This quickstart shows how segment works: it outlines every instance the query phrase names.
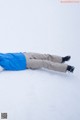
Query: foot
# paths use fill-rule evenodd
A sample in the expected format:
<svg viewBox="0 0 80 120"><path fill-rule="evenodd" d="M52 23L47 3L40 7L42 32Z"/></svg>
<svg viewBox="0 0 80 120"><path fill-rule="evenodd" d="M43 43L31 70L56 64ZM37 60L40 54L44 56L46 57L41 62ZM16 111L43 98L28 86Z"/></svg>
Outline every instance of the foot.
<svg viewBox="0 0 80 120"><path fill-rule="evenodd" d="M69 61L71 57L72 56L64 56L66 57L62 57L62 63L66 62L64 61Z"/></svg>
<svg viewBox="0 0 80 120"><path fill-rule="evenodd" d="M75 68L76 67L72 66L68 65L67 70L68 71L73 73Z"/></svg>

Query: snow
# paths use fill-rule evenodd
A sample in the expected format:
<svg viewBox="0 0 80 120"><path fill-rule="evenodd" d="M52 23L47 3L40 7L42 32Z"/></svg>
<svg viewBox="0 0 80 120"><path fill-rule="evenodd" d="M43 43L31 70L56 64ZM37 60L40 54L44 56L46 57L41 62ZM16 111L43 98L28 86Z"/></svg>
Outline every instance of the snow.
<svg viewBox="0 0 80 120"><path fill-rule="evenodd" d="M60 1L44 0L37 1L37 0L31 1L33 0L27 1L29 0L16 0L12 1L8 0L6 0L0 1L0 52L15 52L24 51L55 54L63 56L67 55L71 55L71 60L67 63L71 65L75 66L75 70L73 74L69 73L61 73L44 69L35 70L13 71L8 71L0 72L0 113L7 113L8 115L8 120L80 120L80 63L80 57L79 53L80 49L79 44L80 46L80 3L60 3Z"/></svg>

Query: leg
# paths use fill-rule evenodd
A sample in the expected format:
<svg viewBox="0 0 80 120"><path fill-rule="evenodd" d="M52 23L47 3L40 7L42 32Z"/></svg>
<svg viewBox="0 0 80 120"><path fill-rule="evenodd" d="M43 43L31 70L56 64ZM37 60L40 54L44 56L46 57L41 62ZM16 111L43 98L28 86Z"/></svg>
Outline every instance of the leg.
<svg viewBox="0 0 80 120"><path fill-rule="evenodd" d="M46 60L40 60L36 59L38 60L34 59L27 59L27 68L32 69L38 69L43 67L44 68L45 68L56 71L62 72L66 72L68 64L67 66L67 64L57 63Z"/></svg>
<svg viewBox="0 0 80 120"><path fill-rule="evenodd" d="M62 57L54 55L48 54L44 54L36 53L28 52L30 53L24 52L24 54L27 58L31 59L35 59L48 60L54 62L56 62L61 63L62 61Z"/></svg>

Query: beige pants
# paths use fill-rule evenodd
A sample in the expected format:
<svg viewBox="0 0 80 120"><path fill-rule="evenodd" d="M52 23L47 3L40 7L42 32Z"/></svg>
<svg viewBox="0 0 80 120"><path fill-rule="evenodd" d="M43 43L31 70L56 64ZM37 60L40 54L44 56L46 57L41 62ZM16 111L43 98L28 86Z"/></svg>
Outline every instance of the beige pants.
<svg viewBox="0 0 80 120"><path fill-rule="evenodd" d="M32 69L38 69L43 67L44 68L45 68L56 71L62 72L66 72L67 66L67 64L60 63L62 62L62 57L54 55L48 54L43 54L37 53L27 52L29 53L25 52L23 54L25 55L27 63L27 68Z"/></svg>

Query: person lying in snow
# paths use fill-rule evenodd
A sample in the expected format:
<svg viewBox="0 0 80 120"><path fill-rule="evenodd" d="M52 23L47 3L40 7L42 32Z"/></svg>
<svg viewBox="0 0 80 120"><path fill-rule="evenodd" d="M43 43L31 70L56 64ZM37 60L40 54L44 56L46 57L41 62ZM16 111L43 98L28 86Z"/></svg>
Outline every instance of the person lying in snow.
<svg viewBox="0 0 80 120"><path fill-rule="evenodd" d="M43 54L37 53L27 52L29 53L25 52L20 52L18 53L0 53L0 62L1 70L11 70L15 71L29 69L38 69L43 67L44 68L48 68L46 69L62 72L68 72L66 71L72 72L74 71L74 67L63 63L66 61L69 61L71 57L72 56L67 56L63 57L49 54Z"/></svg>

